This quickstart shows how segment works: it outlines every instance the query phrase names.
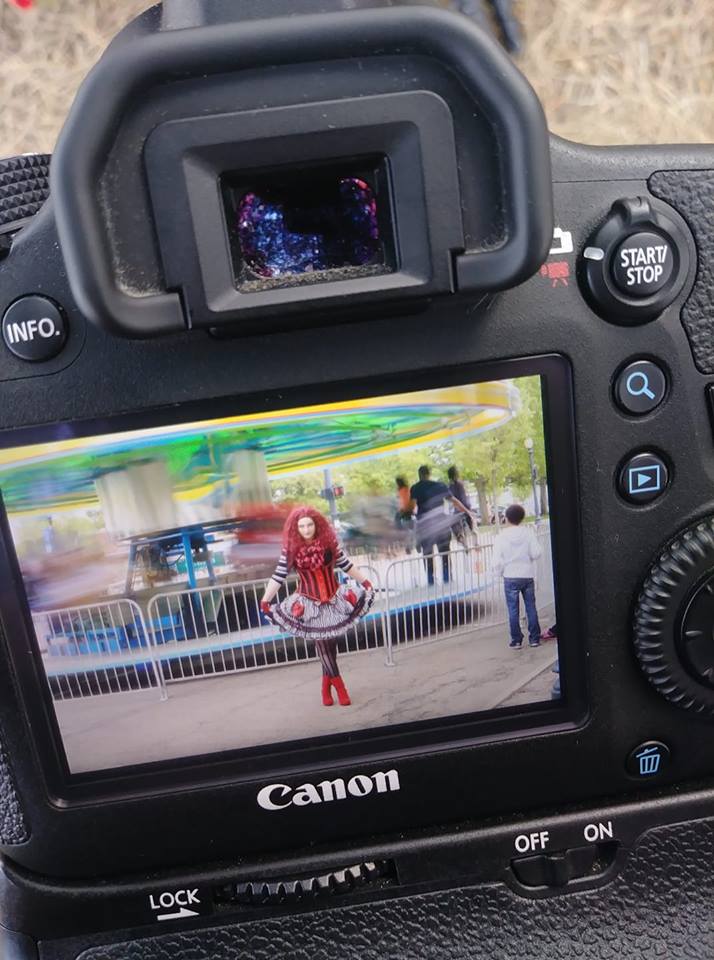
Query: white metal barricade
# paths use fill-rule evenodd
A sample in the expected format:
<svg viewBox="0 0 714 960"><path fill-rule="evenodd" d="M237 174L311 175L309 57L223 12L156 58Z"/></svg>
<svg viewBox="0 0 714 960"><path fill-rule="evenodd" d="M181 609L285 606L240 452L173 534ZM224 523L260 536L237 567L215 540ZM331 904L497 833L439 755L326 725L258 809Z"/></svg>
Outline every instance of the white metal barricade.
<svg viewBox="0 0 714 960"><path fill-rule="evenodd" d="M161 700L166 698L165 684L156 659L156 652L141 609L135 601L123 598L104 602L33 613L32 618L46 676L53 698L57 700L75 699L152 688L159 690Z"/></svg>
<svg viewBox="0 0 714 960"><path fill-rule="evenodd" d="M174 682L220 674L262 669L295 662L306 662L317 658L313 642L283 633L274 625L266 622L260 611L260 601L266 585L265 579L215 585L187 590L164 592L153 597L148 605L147 622L165 680ZM372 611L339 639L338 648L341 655L350 655L381 646L381 593L376 570L361 563L360 568L370 579L376 591L376 601ZM294 582L289 581L281 589L278 598L283 598L294 589Z"/></svg>

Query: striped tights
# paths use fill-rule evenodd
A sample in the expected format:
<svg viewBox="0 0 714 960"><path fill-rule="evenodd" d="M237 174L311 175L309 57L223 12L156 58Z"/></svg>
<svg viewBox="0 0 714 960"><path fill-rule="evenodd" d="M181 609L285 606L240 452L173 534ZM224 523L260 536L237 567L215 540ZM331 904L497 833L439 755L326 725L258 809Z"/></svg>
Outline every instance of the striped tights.
<svg viewBox="0 0 714 960"><path fill-rule="evenodd" d="M315 640L315 648L322 665L323 676L332 677L336 677L340 675L339 668L337 662L337 648L338 640L335 636L330 638L319 638Z"/></svg>

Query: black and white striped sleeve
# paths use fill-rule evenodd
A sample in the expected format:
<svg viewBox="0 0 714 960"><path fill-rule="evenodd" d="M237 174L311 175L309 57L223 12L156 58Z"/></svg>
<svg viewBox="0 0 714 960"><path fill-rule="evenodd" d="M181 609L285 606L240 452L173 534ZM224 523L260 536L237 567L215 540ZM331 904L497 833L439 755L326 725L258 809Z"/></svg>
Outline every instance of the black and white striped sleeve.
<svg viewBox="0 0 714 960"><path fill-rule="evenodd" d="M338 547L335 563L335 566L346 572L353 566L353 562L345 553L342 547Z"/></svg>
<svg viewBox="0 0 714 960"><path fill-rule="evenodd" d="M274 572L270 578L281 586L286 580L288 575L287 555L285 549L281 553L278 563Z"/></svg>

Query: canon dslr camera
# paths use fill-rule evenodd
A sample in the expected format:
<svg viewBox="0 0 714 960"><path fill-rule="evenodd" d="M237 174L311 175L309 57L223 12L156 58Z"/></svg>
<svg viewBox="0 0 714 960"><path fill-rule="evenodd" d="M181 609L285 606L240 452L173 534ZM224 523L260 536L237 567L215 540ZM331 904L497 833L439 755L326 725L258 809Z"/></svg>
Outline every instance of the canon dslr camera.
<svg viewBox="0 0 714 960"><path fill-rule="evenodd" d="M711 421L714 380L714 152L710 147L594 149L550 138L536 95L497 45L466 18L428 5L167 0L132 22L110 46L81 88L52 157L17 156L0 164L0 421L0 611L1 955L18 959L201 958L565 956L710 956L711 950L714 670L714 456Z"/></svg>

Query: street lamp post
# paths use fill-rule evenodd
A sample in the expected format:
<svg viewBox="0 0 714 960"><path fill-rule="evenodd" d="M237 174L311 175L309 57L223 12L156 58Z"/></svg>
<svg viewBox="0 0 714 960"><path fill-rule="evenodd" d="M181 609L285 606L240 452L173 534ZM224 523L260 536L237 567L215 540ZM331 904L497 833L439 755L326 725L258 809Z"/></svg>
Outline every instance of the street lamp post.
<svg viewBox="0 0 714 960"><path fill-rule="evenodd" d="M537 472L534 455L534 441L530 436L524 440L524 445L528 453L529 459L534 509L534 515L537 522L540 517L540 513L537 495Z"/></svg>

